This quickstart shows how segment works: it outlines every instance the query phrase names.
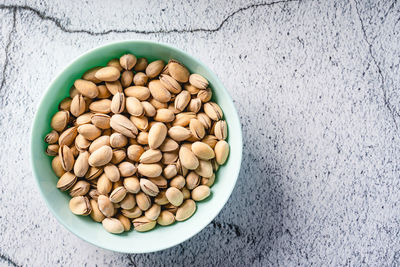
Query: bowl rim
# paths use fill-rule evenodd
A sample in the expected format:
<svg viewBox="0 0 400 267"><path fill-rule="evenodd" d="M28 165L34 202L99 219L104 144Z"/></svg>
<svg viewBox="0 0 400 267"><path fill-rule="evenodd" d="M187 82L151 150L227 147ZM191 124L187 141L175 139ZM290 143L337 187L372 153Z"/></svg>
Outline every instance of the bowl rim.
<svg viewBox="0 0 400 267"><path fill-rule="evenodd" d="M186 241L196 235L214 220L222 210L231 196L238 180L242 161L243 146L242 127L236 108L231 96L213 70L212 70L205 64L196 58L184 51L162 42L146 40L136 39L134 40L121 40L105 43L90 49L71 60L63 66L63 68L56 74L42 94L39 102L36 107L34 118L31 124L30 133L30 163L35 182L40 194L46 205L58 222L66 228L70 232L79 238L97 247L112 251L123 253L131 253L138 254L155 252L171 248ZM238 154L239 165L234 166L237 174L227 197L223 202L221 207L211 219L207 220L194 230L192 234L178 241L174 241L165 245L161 245L153 250L133 251L128 249L124 250L110 248L94 242L84 236L79 235L75 230L69 227L54 209L45 195L37 177L39 176L38 172L34 163L34 147L33 143L34 133L34 127L39 119L38 112L45 100L51 92L50 90L67 69L76 62L90 54L102 49L119 44L131 44L133 43L144 45L148 44L161 46L163 48L170 50L174 53L180 53L200 64L206 71L210 73L220 86L218 90L222 90L232 104L233 108L233 115L238 122L239 131L234 134L238 135L239 143L235 143L238 149Z"/></svg>

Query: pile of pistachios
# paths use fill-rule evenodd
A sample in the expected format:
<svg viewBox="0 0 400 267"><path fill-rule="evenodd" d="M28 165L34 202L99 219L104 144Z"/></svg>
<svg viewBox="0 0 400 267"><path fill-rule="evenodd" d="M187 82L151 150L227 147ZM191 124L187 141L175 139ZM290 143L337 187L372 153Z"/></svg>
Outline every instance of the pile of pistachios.
<svg viewBox="0 0 400 267"><path fill-rule="evenodd" d="M63 99L59 105L59 111L51 118L52 131L43 139L48 144L46 152L49 156L53 156L52 167L58 177L57 188L70 193L69 209L76 215L90 216L95 222L100 222L108 232L116 234L131 230L132 225L136 231L144 232L152 229L158 224L164 226L190 218L196 210L196 201L202 201L210 196L210 188L215 180L215 172L227 159L229 152L229 145L225 140L227 136L227 124L223 117L223 113L219 105L211 101L212 93L206 78L198 74L191 74L185 66L176 60L171 60L166 64L161 60L150 62L145 58L137 58L131 54L125 54L120 58L110 60L105 67L99 66L86 71L81 78L75 81L69 92L70 97Z"/></svg>

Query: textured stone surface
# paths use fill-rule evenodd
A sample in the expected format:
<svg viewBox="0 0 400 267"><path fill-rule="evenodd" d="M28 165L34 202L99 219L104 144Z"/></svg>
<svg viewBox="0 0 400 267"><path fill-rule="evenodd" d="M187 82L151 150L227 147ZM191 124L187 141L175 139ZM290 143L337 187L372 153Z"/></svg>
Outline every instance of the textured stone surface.
<svg viewBox="0 0 400 267"><path fill-rule="evenodd" d="M309 0L265 2L237 1L144 1L140 2L112 1L0 1L0 138L0 265L53 266L58 265L79 266L126 265L143 266L200 265L255 266L278 265L400 265L400 222L399 143L400 103L399 82L400 4L395 1L313 1ZM237 186L230 200L215 221L193 238L176 247L160 252L143 255L120 254L97 248L79 239L58 224L46 207L34 183L29 163L29 128L40 97L54 75L64 68L68 62L92 47L119 39L145 39L169 43L194 55L212 68L226 86L234 100L243 124L244 150L242 168Z"/></svg>

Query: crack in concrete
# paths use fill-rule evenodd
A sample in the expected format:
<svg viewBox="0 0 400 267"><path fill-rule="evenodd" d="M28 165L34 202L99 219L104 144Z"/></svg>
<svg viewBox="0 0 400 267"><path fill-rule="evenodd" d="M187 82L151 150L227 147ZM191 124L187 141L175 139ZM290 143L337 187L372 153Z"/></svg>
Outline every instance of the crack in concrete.
<svg viewBox="0 0 400 267"><path fill-rule="evenodd" d="M240 12L265 6L272 6L277 4L293 2L300 2L300 0L281 0L267 3L252 4L245 7L242 7L234 11L224 18L217 27L209 29L205 28L183 29L157 30L145 30L125 29L121 30L115 29L97 32L84 29L70 29L62 23L61 19L51 16L45 14L44 12L32 7L25 5L24 6L18 5L0 5L0 10L5 9L10 9L23 10L32 12L38 16L41 20L47 20L52 22L60 29L64 32L69 33L83 33L95 36L102 35L106 35L112 33L126 33L149 34L157 34L180 33L210 32L211 33L219 31L227 22L231 18Z"/></svg>
<svg viewBox="0 0 400 267"><path fill-rule="evenodd" d="M383 72L372 50L373 47L372 42L369 41L368 38L364 24L364 23L361 17L360 11L358 7L359 3L355 0L354 0L356 12L361 25L361 31L362 29L364 39L368 46L368 50L373 62L377 69L381 82L381 87L380 85L383 94L383 98L384 104L387 108L389 111L391 115L397 131L398 129L398 125L396 120L396 116L399 117L400 115L390 104L389 101L385 87L385 81L384 77Z"/></svg>
<svg viewBox="0 0 400 267"><path fill-rule="evenodd" d="M12 36L16 29L16 8L13 8L13 19L12 28L8 36L8 39L5 48L5 58L4 65L2 71L2 80L0 84L0 93L5 84L6 78L6 72L9 62L9 49L11 45L12 41Z"/></svg>
<svg viewBox="0 0 400 267"><path fill-rule="evenodd" d="M0 259L8 263L12 266L16 267L20 267L22 265L19 265L15 262L9 257L1 253L0 254Z"/></svg>

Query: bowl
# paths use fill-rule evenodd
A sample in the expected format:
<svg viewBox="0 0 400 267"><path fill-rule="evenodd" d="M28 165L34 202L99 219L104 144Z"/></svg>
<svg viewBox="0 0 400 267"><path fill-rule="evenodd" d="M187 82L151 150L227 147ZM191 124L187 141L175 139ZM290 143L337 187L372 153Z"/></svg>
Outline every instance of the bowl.
<svg viewBox="0 0 400 267"><path fill-rule="evenodd" d="M201 62L188 54L169 45L147 41L120 41L95 48L83 54L67 66L51 83L45 92L38 107L32 126L31 137L31 160L33 173L41 194L49 208L61 224L74 234L82 239L95 245L109 250L127 253L142 253L158 251L171 247L183 242L196 234L204 228L214 219L224 206L232 192L236 183L240 169L242 152L242 135L240 121L231 98L222 84L213 72ZM230 146L230 155L225 165L220 167L216 175L216 183L211 187L212 194L206 200L197 203L197 209L194 215L184 222L176 222L172 225L163 227L159 225L151 231L143 233L132 231L117 235L111 234L103 229L102 224L94 222L89 216L76 216L69 209L68 205L70 198L67 192L62 192L55 187L58 180L51 167L52 157L45 155L46 144L43 139L50 130L50 122L52 115L56 113L60 101L69 95L69 89L75 80L81 77L84 72L92 67L104 65L111 59L121 56L126 53L131 53L138 57L145 57L150 61L161 59L166 62L172 58L181 62L193 73L199 73L208 79L213 92L213 101L217 102L221 107L228 125L228 142Z"/></svg>

